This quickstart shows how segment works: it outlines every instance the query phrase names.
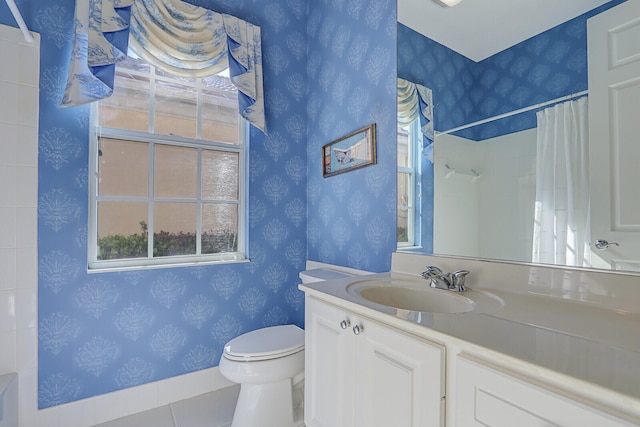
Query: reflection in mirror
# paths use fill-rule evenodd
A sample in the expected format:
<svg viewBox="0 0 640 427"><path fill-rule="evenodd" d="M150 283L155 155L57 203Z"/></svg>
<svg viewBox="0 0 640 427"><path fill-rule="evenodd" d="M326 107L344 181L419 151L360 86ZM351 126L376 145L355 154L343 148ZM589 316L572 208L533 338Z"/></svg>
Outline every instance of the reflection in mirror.
<svg viewBox="0 0 640 427"><path fill-rule="evenodd" d="M422 175L433 176L433 98L431 89L419 84L403 79L397 79L397 151L398 155L397 160L398 169L397 174L397 243L399 248L406 249L420 247L426 241L431 242L431 234L424 239L423 230L432 230L431 224L425 224L426 219L423 215L422 198L421 189Z"/></svg>
<svg viewBox="0 0 640 427"><path fill-rule="evenodd" d="M587 19L624 1L615 0L478 62L472 60L400 23L398 27L398 77L433 89L435 139L432 164L422 155L421 179L417 184L419 208L416 212L421 229L418 250L443 255L466 256L477 258L638 271L632 262L617 266L603 260L601 251L593 243L602 236L591 236L589 199L587 95ZM567 143L572 155L554 164L548 159L564 155L563 150L551 152L548 147L560 148ZM544 129L556 129L566 123L571 126L556 136ZM609 253L620 247L610 246Z"/></svg>
<svg viewBox="0 0 640 427"><path fill-rule="evenodd" d="M564 102L540 110L537 115L538 123L536 128L484 139L479 142L460 136L449 134L438 135L434 152L435 174L434 217L438 227L434 228L434 246L441 253L519 261L590 267L588 192L587 123L586 97Z"/></svg>

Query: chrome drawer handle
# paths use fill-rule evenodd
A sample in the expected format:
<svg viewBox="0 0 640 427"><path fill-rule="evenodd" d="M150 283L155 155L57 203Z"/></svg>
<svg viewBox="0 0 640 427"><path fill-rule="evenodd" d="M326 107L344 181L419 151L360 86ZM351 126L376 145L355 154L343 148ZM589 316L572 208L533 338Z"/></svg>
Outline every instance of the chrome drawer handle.
<svg viewBox="0 0 640 427"><path fill-rule="evenodd" d="M360 335L363 331L364 333L364 327L360 325L360 326L357 325L353 327L353 333L356 335Z"/></svg>
<svg viewBox="0 0 640 427"><path fill-rule="evenodd" d="M347 319L342 321L341 320L340 325L339 323L341 329L346 330L350 325L350 321Z"/></svg>

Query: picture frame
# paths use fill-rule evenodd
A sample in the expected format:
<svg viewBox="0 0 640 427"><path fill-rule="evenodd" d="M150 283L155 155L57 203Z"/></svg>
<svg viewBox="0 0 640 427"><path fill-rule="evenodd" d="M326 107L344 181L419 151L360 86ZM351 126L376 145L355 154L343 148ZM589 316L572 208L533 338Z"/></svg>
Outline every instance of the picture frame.
<svg viewBox="0 0 640 427"><path fill-rule="evenodd" d="M323 177L325 178L360 168L377 163L376 144L376 124L374 123L328 143L322 147L322 157Z"/></svg>

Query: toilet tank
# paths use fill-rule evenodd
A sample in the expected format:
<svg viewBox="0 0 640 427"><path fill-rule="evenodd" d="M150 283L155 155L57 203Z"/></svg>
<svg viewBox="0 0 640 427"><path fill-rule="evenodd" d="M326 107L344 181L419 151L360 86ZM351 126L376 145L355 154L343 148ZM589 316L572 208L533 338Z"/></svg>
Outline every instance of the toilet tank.
<svg viewBox="0 0 640 427"><path fill-rule="evenodd" d="M353 276L352 274L324 268L320 268L316 269L313 269L300 272L299 276L303 284L310 283L339 279Z"/></svg>

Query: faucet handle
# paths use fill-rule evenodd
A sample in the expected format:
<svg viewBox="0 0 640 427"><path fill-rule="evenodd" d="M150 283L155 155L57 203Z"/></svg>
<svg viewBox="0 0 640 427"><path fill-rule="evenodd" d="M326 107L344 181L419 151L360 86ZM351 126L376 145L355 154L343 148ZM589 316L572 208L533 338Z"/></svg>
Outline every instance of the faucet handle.
<svg viewBox="0 0 640 427"><path fill-rule="evenodd" d="M464 287L465 281L466 276L471 272L467 270L458 270L452 273L451 274L451 284L457 287Z"/></svg>
<svg viewBox="0 0 640 427"><path fill-rule="evenodd" d="M421 274L423 278L427 279L428 278L433 278L441 276L443 273L441 269L435 266L427 266L425 271Z"/></svg>

